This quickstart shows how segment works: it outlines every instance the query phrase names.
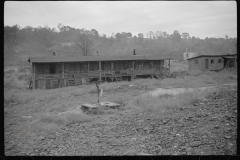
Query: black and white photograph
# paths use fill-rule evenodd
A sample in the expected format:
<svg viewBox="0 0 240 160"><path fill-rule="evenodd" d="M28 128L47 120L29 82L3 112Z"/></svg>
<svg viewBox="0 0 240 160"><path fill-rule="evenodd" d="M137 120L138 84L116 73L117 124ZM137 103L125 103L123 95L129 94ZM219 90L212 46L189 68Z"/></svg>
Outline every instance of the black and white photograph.
<svg viewBox="0 0 240 160"><path fill-rule="evenodd" d="M237 155L237 1L232 1L5 1L4 6L4 132L4 156L11 156L145 156L149 157L165 155L170 156L196 155L200 156L219 155Z"/></svg>

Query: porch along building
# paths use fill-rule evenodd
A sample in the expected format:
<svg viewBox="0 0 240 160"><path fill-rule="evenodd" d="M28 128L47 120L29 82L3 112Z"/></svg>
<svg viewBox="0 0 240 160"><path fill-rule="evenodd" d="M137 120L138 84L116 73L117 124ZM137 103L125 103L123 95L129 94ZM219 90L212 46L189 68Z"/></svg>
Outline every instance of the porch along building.
<svg viewBox="0 0 240 160"><path fill-rule="evenodd" d="M165 56L151 56L134 55L130 56L82 56L60 57L30 57L28 61L31 67L31 84L33 89L47 89L60 88L70 86L74 86L84 84L88 84L92 82L100 80L105 81L114 81L131 80L137 77L149 76L152 78L156 78L160 79L170 75L170 58ZM165 61L169 62L169 66L165 67L164 63Z"/></svg>
<svg viewBox="0 0 240 160"><path fill-rule="evenodd" d="M229 54L225 55L201 55L194 57L188 59L188 69L191 70L199 70L203 71L206 70L215 71L219 71L225 68L237 68L237 54Z"/></svg>

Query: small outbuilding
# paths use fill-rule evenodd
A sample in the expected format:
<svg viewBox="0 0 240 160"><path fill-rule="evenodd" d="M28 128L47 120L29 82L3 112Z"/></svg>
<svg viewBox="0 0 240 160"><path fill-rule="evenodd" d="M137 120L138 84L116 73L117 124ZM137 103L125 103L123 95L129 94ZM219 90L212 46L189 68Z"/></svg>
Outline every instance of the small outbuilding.
<svg viewBox="0 0 240 160"><path fill-rule="evenodd" d="M203 70L217 71L221 70L225 68L236 68L237 66L237 54L231 54L233 55L227 54L229 55L201 55L194 57L188 59L188 69L191 70L200 70L205 71Z"/></svg>

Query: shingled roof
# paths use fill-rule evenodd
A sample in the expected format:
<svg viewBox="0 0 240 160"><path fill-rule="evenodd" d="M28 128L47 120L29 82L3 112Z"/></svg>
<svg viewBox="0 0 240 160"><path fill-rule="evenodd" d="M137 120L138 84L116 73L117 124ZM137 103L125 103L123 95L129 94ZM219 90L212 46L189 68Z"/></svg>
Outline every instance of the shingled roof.
<svg viewBox="0 0 240 160"><path fill-rule="evenodd" d="M169 56L152 56L134 55L135 56L129 55L131 56L125 55L127 56L77 56L59 57L29 57L28 62L39 63L43 63L60 62L79 62L96 61L110 61L135 60L163 60L174 59Z"/></svg>

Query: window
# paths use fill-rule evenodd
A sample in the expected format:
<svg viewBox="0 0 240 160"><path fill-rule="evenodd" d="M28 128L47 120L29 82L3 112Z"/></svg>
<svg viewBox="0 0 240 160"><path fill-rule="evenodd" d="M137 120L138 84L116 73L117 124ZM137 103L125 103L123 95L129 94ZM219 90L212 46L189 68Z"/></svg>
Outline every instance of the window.
<svg viewBox="0 0 240 160"><path fill-rule="evenodd" d="M214 64L214 60L211 60L211 64Z"/></svg>
<svg viewBox="0 0 240 160"><path fill-rule="evenodd" d="M198 64L198 60L193 61L196 63L194 64Z"/></svg>
<svg viewBox="0 0 240 160"><path fill-rule="evenodd" d="M149 68L153 68L153 61L150 61Z"/></svg>
<svg viewBox="0 0 240 160"><path fill-rule="evenodd" d="M222 59L218 59L218 63L222 63Z"/></svg>

